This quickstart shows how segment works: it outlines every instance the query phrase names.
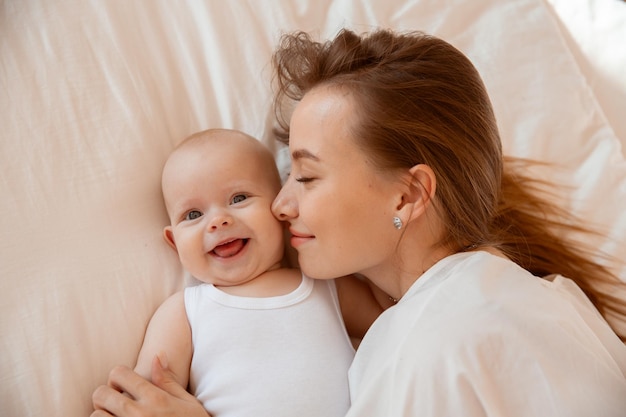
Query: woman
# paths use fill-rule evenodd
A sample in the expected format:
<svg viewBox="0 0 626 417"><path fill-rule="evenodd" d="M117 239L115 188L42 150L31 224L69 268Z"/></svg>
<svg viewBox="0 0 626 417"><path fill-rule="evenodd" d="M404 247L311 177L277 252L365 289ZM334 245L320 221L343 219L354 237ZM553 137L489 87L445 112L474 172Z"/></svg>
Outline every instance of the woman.
<svg viewBox="0 0 626 417"><path fill-rule="evenodd" d="M334 39L321 45L302 32L286 36L275 55L278 86L277 109L286 97L298 102L288 124L279 116L292 155L292 172L272 208L278 218L288 223L302 271L321 280L357 272L386 293L396 304L379 317L362 341L349 374L352 405L348 416L453 415L474 416L587 415L621 416L626 408L626 347L598 313L626 315L624 303L596 290L598 283L619 285L617 278L593 261L586 250L560 237L567 232L583 230L535 195L536 184L514 171L514 161L504 160L493 111L481 79L468 58L446 42L424 34L377 31L361 37L344 30ZM175 401L194 402L178 390L176 399L139 380L127 370L119 368L113 373L112 384L121 388L143 385L133 406L149 415L166 415L169 409L182 413ZM345 314L359 314L358 300L342 300ZM155 406L156 392L161 396L168 409ZM154 365L157 386L162 373L158 363ZM113 402L114 393L107 390L101 397ZM105 401L95 394L93 402Z"/></svg>

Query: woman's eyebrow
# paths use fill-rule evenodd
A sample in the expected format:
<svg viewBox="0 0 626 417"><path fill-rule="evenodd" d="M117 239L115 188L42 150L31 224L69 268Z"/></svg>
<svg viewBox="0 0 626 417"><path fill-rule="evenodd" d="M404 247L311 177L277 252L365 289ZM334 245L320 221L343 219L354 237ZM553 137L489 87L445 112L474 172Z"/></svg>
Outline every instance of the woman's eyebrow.
<svg viewBox="0 0 626 417"><path fill-rule="evenodd" d="M297 149L299 150L294 150L292 153L292 159L294 160L298 160L304 158L311 159L315 161L319 161L321 159L309 151L304 149Z"/></svg>

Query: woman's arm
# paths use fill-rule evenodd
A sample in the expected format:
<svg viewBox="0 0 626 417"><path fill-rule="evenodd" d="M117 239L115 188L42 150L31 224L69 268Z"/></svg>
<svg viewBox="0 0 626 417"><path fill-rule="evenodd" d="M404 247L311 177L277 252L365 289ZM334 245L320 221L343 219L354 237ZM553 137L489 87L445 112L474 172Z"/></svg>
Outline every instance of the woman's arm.
<svg viewBox="0 0 626 417"><path fill-rule="evenodd" d="M353 275L336 278L336 286L342 314L347 331L351 338L359 340L363 338L370 326L385 309L393 305L393 303L389 297L368 281L364 279L360 279Z"/></svg>

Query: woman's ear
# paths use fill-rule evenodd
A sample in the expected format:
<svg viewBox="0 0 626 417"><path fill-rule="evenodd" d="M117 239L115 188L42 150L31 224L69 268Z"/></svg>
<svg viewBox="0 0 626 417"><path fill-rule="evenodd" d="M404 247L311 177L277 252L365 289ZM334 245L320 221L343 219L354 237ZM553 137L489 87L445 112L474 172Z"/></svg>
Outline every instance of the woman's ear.
<svg viewBox="0 0 626 417"><path fill-rule="evenodd" d="M177 253L177 250L175 242L173 233L172 228L171 226L166 226L163 230L163 235L164 239L168 245L174 249Z"/></svg>
<svg viewBox="0 0 626 417"><path fill-rule="evenodd" d="M419 164L412 167L407 174L407 181L402 195L401 202L396 209L401 210L412 212L407 214L407 218L413 218L424 212L435 194L436 188L436 177L433 170L427 165L423 164Z"/></svg>

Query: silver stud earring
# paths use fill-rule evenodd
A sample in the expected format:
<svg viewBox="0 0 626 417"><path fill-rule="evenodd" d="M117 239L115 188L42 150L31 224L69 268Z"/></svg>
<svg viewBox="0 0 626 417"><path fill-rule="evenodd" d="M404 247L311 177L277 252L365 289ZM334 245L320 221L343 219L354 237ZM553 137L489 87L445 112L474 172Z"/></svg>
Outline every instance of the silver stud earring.
<svg viewBox="0 0 626 417"><path fill-rule="evenodd" d="M397 216L393 217L393 224L395 228L399 230L400 229L402 228L403 224L402 220L398 217Z"/></svg>

